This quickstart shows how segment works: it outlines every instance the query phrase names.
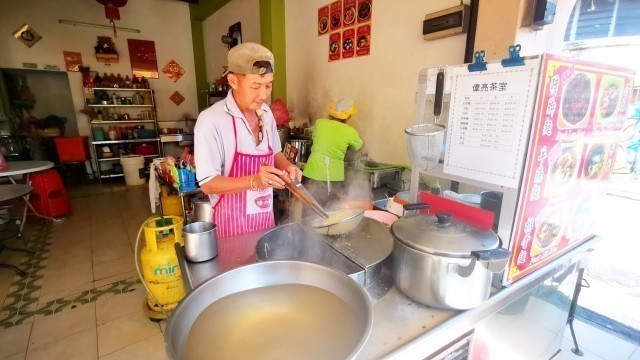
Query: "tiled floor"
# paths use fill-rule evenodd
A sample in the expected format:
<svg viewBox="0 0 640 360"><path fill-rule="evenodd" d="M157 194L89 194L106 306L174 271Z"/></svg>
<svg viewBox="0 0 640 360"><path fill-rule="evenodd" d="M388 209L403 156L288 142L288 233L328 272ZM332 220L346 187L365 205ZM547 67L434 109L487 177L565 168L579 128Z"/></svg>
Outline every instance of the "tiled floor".
<svg viewBox="0 0 640 360"><path fill-rule="evenodd" d="M6 251L0 254L0 261L27 266L34 271L28 282L18 280L11 270L0 269L0 307L18 309L12 313L9 309L0 313L0 360L15 359L166 359L163 337L164 323L153 323L143 314L144 289L137 281L133 258L133 245L140 225L150 214L146 187L127 188L123 186L91 185L71 190L74 213L61 224L46 226L30 226L27 232L31 247L37 246L36 260L29 262L25 255ZM573 345L567 329L560 359L620 359L640 360L640 348L576 320L575 325L579 343L585 355L579 358L569 351ZM24 296L13 302L16 293ZM18 325L12 322L17 318L23 319ZM15 313L9 322L2 320Z"/></svg>
<svg viewBox="0 0 640 360"><path fill-rule="evenodd" d="M26 232L30 248L37 248L37 262L43 269L34 268L26 259L31 256L7 251L0 254L0 261L12 263L33 271L28 280L20 279L9 269L0 269L0 343L0 360L17 359L166 359L162 332L164 324L151 322L142 311L145 295L144 288L139 284L135 270L133 246L139 227L150 214L148 195L145 187L127 188L123 186L91 185L71 190L73 213L63 223L45 226L33 225ZM22 245L20 241L12 241L17 247ZM30 219L30 223L36 223L35 219Z"/></svg>

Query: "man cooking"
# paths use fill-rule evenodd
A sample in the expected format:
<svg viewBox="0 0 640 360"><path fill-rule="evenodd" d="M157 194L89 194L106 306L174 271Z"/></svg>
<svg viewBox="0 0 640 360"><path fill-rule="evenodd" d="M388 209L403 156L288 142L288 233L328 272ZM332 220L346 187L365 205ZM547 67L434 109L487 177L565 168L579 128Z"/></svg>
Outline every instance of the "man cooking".
<svg viewBox="0 0 640 360"><path fill-rule="evenodd" d="M256 43L243 43L229 50L227 79L231 87L225 100L216 103L199 114L195 128L194 147L197 178L204 193L208 194L213 208L213 218L219 238L227 237L273 227L274 223L273 208L273 188L282 189L286 178L301 180L301 171L288 161L283 154L274 118L265 101L270 98L274 76L274 55L266 48Z"/></svg>

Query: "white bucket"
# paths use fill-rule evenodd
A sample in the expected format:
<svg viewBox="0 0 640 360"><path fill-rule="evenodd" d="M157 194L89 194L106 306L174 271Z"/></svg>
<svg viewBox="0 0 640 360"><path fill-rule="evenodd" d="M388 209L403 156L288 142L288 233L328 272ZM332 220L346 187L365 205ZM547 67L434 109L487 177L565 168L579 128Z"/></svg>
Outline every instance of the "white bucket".
<svg viewBox="0 0 640 360"><path fill-rule="evenodd" d="M144 157L139 155L132 155L128 156L120 157L120 162L123 168L126 185L130 186L141 185L146 183L144 171Z"/></svg>

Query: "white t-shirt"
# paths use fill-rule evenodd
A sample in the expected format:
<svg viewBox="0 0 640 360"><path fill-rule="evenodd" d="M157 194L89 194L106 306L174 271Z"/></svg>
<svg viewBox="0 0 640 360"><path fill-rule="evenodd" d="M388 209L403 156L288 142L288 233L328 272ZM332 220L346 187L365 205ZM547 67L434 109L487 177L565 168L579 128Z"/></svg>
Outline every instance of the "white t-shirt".
<svg viewBox="0 0 640 360"><path fill-rule="evenodd" d="M270 108L266 104L262 104L264 126L263 131L263 140L257 147L249 124L235 102L231 89L225 99L216 103L199 114L194 131L194 153L197 179L201 185L219 175L228 176L230 172L236 148L236 137L238 141L237 150L245 154L262 155L269 153L269 144L275 154L282 151L282 146L278 135L276 123ZM211 203L216 204L218 195L210 195ZM234 116L237 136L234 138L233 121Z"/></svg>

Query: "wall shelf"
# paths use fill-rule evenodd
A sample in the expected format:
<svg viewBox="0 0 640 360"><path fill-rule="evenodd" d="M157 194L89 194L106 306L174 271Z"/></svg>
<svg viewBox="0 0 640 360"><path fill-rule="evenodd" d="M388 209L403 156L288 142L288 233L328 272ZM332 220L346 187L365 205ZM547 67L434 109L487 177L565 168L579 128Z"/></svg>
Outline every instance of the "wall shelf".
<svg viewBox="0 0 640 360"><path fill-rule="evenodd" d="M119 157L115 157L113 158L101 158L97 160L101 162L110 161L116 161L121 159ZM152 155L143 155L144 158L151 158L160 157L160 155L158 154L154 154Z"/></svg>
<svg viewBox="0 0 640 360"><path fill-rule="evenodd" d="M152 123L156 121L154 120L103 120L92 120L89 122L93 125L100 124L123 124L130 123L128 124L139 123Z"/></svg>
<svg viewBox="0 0 640 360"><path fill-rule="evenodd" d="M126 107L139 108L154 107L154 105L117 105L109 104L105 105L99 104L87 104L88 107Z"/></svg>

